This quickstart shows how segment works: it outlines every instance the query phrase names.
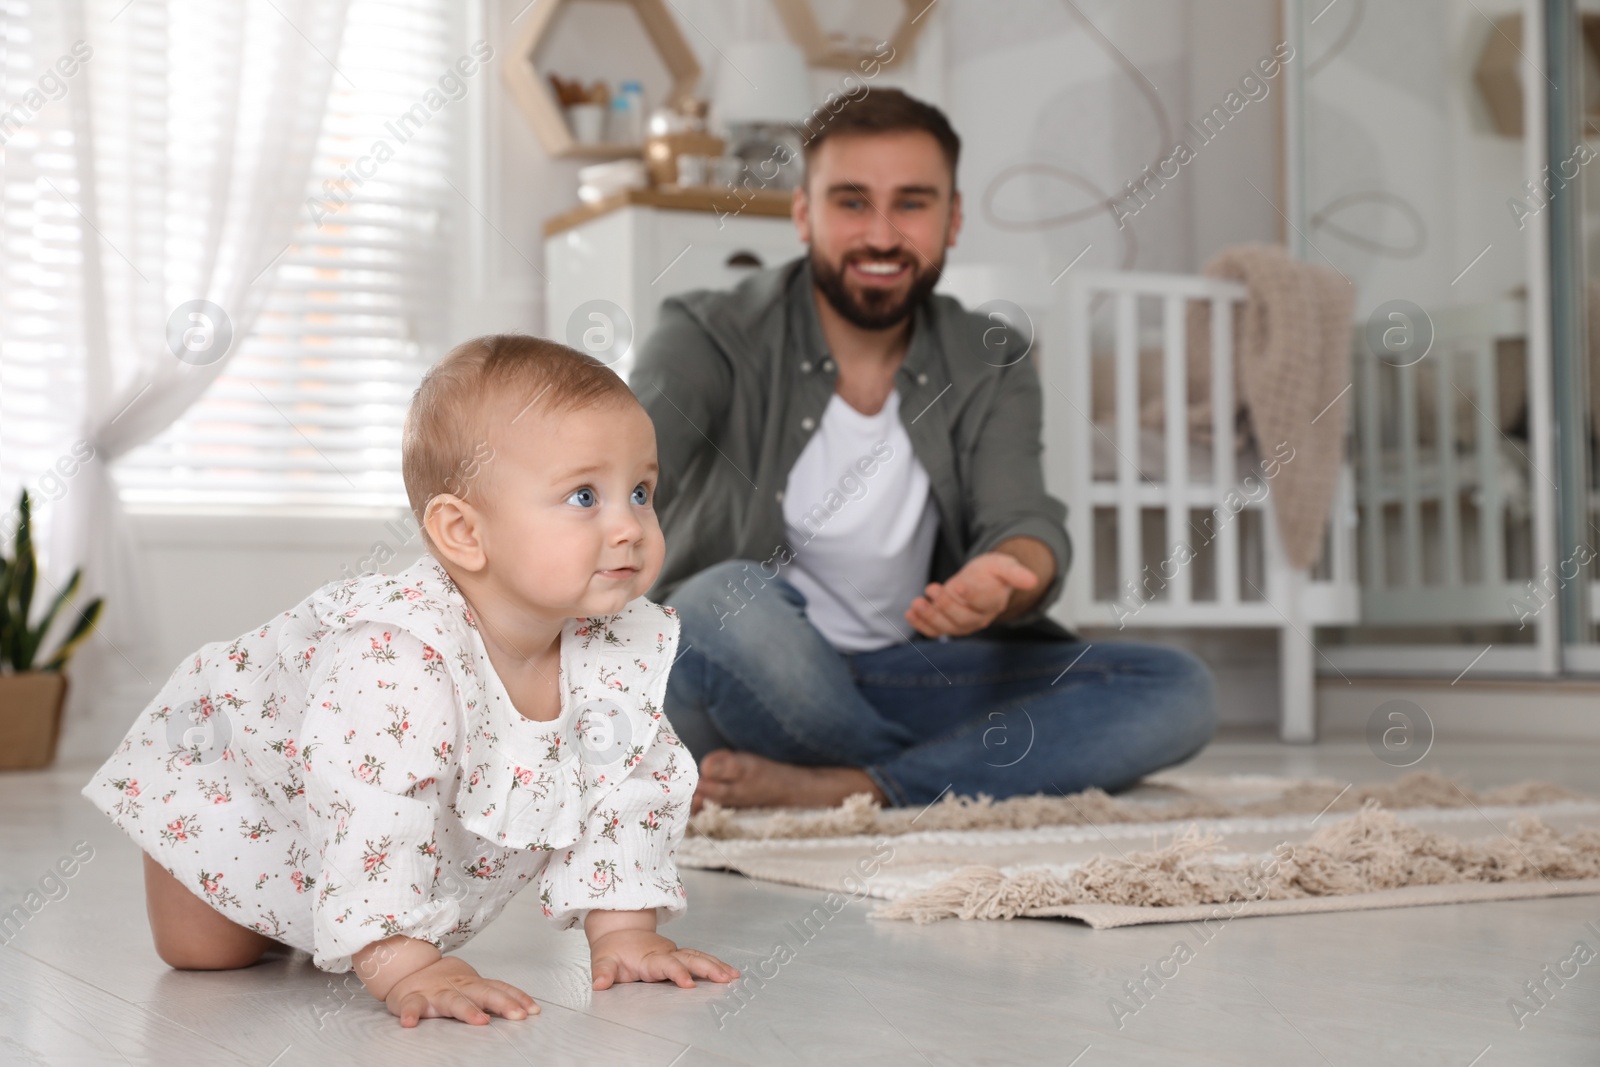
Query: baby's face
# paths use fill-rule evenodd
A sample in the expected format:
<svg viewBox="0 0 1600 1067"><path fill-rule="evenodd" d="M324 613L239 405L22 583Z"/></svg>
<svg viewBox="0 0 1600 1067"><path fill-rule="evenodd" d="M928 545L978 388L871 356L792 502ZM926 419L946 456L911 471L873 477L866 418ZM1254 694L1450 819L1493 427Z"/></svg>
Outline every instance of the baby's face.
<svg viewBox="0 0 1600 1067"><path fill-rule="evenodd" d="M658 469L654 426L641 407L629 402L605 401L596 406L554 414L531 410L498 432L483 532L489 580L507 597L541 613L569 617L614 614L652 587L664 560L664 542L653 504Z"/></svg>

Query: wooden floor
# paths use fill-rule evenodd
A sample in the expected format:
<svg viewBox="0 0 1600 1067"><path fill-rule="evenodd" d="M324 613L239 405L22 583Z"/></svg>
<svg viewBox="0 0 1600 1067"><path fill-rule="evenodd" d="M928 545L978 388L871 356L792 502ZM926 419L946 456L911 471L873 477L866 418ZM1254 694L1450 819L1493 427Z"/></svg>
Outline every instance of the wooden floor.
<svg viewBox="0 0 1600 1067"><path fill-rule="evenodd" d="M583 936L552 931L527 892L460 954L483 973L519 985L541 1001L542 1016L479 1027L436 1019L404 1032L381 1005L295 954L235 972L181 973L166 968L153 953L145 916L138 849L77 793L92 767L0 775L0 909L10 910L78 840L91 843L95 856L0 951L0 1064L335 1064L701 1064L1054 1064L1476 1065L1600 1064L1600 896L1235 921L1202 943L1192 929L1151 926L1097 932L1064 920L914 925L867 919L868 903L853 904L804 941L790 929L822 896L718 873L687 872L690 912L667 932L746 968L771 957L780 938L795 946L793 956L740 998L724 987L623 986L591 994ZM1600 745L1440 744L1421 765L1485 787L1540 777L1600 794ZM1360 741L1301 747L1236 739L1217 743L1188 766L1198 771L1315 774L1359 782L1395 777ZM1140 1004L1124 988L1172 956L1180 939L1191 956ZM1546 980L1546 1004L1518 1026L1509 1003L1534 980ZM1586 966L1569 962L1579 941L1591 948ZM1560 988L1543 973L1564 965L1570 976Z"/></svg>

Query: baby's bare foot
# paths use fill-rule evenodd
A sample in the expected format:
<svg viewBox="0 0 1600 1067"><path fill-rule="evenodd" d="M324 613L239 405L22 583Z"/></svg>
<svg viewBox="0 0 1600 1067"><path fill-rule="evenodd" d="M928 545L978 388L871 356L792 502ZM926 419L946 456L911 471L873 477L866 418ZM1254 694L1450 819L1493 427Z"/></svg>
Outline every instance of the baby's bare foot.
<svg viewBox="0 0 1600 1067"><path fill-rule="evenodd" d="M700 780L691 807L697 812L706 800L727 807L833 807L855 793L869 793L879 805L886 802L884 794L862 769L846 767L812 767L778 762L752 753L718 750L708 754L699 762Z"/></svg>

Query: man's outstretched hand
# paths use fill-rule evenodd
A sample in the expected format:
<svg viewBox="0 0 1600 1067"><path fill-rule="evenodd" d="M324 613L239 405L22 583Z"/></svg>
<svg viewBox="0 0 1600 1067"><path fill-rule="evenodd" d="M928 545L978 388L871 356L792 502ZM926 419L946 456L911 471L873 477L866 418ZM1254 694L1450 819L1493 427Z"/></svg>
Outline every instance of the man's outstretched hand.
<svg viewBox="0 0 1600 1067"><path fill-rule="evenodd" d="M1010 602L1014 590L1033 590L1039 585L1040 577L1011 554L992 551L976 556L945 582L928 583L923 596L916 597L904 616L917 631L928 637L961 636L983 629L1002 614Z"/></svg>

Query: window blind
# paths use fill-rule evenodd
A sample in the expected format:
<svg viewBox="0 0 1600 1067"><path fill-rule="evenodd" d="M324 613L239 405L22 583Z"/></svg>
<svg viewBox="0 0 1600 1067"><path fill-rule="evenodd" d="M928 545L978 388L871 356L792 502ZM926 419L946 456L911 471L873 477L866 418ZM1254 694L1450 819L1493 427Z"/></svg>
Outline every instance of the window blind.
<svg viewBox="0 0 1600 1067"><path fill-rule="evenodd" d="M64 472L76 473L77 461L65 444L81 419L81 361L74 357L82 344L76 311L80 304L78 216L49 187L69 188L75 179L68 94L82 85L53 68L71 50L53 4L0 0L0 544L8 553L16 523L15 507L20 490L26 486L34 501L34 536L41 557L47 556L52 502L67 490ZM76 63L63 64L77 73Z"/></svg>
<svg viewBox="0 0 1600 1067"><path fill-rule="evenodd" d="M415 110L455 59L447 0L352 0L325 115L306 195L317 207L302 212L291 242L271 267L272 294L225 370L195 405L162 434L119 461L115 476L128 503L262 507L393 506L405 503L399 456L400 431L411 393L430 359L444 313L444 223L452 196L447 170L465 113L458 100L436 111ZM351 180L352 167L382 138L396 150L357 185ZM428 117L395 127L406 113ZM481 91L481 71L465 91Z"/></svg>

